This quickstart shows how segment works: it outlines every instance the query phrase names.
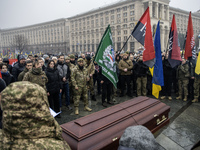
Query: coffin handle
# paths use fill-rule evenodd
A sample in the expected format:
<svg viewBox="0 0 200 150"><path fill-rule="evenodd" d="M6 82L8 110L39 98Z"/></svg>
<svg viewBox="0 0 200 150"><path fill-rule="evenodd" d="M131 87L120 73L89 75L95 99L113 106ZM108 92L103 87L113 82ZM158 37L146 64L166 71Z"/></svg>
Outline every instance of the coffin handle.
<svg viewBox="0 0 200 150"><path fill-rule="evenodd" d="M162 120L158 119L157 120L157 125L161 124L163 122L167 119L164 114L162 117Z"/></svg>
<svg viewBox="0 0 200 150"><path fill-rule="evenodd" d="M112 139L113 142L117 140L119 138L117 137L116 137Z"/></svg>

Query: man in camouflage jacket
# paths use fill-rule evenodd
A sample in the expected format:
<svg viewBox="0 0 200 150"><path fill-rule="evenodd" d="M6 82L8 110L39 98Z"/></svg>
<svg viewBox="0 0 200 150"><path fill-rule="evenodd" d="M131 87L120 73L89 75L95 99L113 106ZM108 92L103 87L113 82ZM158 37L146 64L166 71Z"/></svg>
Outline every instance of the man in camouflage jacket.
<svg viewBox="0 0 200 150"><path fill-rule="evenodd" d="M32 69L33 63L30 59L29 61L27 61L25 62L25 66L24 70L20 73L18 77L18 81L22 81L24 77L24 76L28 71Z"/></svg>
<svg viewBox="0 0 200 150"><path fill-rule="evenodd" d="M88 98L87 91L88 91L86 87L87 81L89 81L89 77L87 69L84 66L84 60L81 58L78 59L78 64L74 69L72 73L71 71L71 79L73 88L74 98L74 102L75 114L78 115L79 113L79 103L81 95L83 96L84 106L85 106L84 110L91 111L93 110L88 107Z"/></svg>
<svg viewBox="0 0 200 150"><path fill-rule="evenodd" d="M87 55L86 57L86 61L85 66L88 72L90 79L88 82L88 88L90 91L91 96L92 100L96 101L94 90L93 76L95 72L95 67L93 61L90 56L91 55Z"/></svg>
<svg viewBox="0 0 200 150"><path fill-rule="evenodd" d="M41 65L37 60L35 63L34 61L33 68L31 70L24 75L23 81L29 81L33 83L35 83L39 85L45 89L46 91L46 84L48 81L48 79L44 71L42 71Z"/></svg>
<svg viewBox="0 0 200 150"><path fill-rule="evenodd" d="M183 92L182 87L184 90L184 99L182 100L187 101L188 91L188 86L190 74L189 71L189 66L185 59L183 57L182 62L182 64L178 66L177 70L177 74L176 74L178 81L178 90L179 90L178 92L179 96L175 98L178 99L182 99L182 96Z"/></svg>

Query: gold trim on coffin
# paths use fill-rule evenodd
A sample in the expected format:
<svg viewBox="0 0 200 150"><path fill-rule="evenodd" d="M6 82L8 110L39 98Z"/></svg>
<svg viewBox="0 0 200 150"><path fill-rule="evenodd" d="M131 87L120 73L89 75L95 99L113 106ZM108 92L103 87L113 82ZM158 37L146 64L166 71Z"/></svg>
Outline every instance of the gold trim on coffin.
<svg viewBox="0 0 200 150"><path fill-rule="evenodd" d="M168 119L164 116L166 115L164 115L163 114L162 119L163 120L157 119L157 125L158 125L165 121L166 120Z"/></svg>

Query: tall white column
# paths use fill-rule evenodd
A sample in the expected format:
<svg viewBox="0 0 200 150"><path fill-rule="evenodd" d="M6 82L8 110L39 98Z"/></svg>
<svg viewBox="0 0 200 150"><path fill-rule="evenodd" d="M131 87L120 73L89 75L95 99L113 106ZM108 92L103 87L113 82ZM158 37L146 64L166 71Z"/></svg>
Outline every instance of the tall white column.
<svg viewBox="0 0 200 150"><path fill-rule="evenodd" d="M149 1L149 5L150 17L152 17L152 1Z"/></svg>
<svg viewBox="0 0 200 150"><path fill-rule="evenodd" d="M166 6L166 20L169 21L169 6Z"/></svg>
<svg viewBox="0 0 200 150"><path fill-rule="evenodd" d="M164 19L164 4L162 4L161 7L161 19L165 20Z"/></svg>
<svg viewBox="0 0 200 150"><path fill-rule="evenodd" d="M144 9L144 4L142 2L141 7L142 14L143 14L145 10Z"/></svg>
<svg viewBox="0 0 200 150"><path fill-rule="evenodd" d="M160 30L161 28L161 36L160 34L161 38L161 51L164 51L164 44L165 42L164 41L165 37L164 39L165 35L164 37L165 30L163 26L161 26Z"/></svg>
<svg viewBox="0 0 200 150"><path fill-rule="evenodd" d="M155 6L155 18L158 18L158 3L156 1L154 8Z"/></svg>

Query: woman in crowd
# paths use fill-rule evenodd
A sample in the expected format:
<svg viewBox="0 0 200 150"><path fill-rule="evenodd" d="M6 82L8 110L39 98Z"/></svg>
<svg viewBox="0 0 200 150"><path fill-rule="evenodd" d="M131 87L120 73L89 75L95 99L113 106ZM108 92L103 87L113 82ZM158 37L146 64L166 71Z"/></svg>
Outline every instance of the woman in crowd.
<svg viewBox="0 0 200 150"><path fill-rule="evenodd" d="M12 74L10 74L10 72L8 70L8 65L6 63L2 63L1 70L2 79L5 81L7 87L10 83L15 82L15 80Z"/></svg>
<svg viewBox="0 0 200 150"><path fill-rule="evenodd" d="M45 72L48 79L48 81L46 85L48 98L50 106L57 114L60 110L59 103L59 93L62 92L62 84L61 79L59 75L59 73L55 65L55 62L52 60L50 60L47 65L46 71ZM60 114L58 115L57 116L57 117L61 118Z"/></svg>

